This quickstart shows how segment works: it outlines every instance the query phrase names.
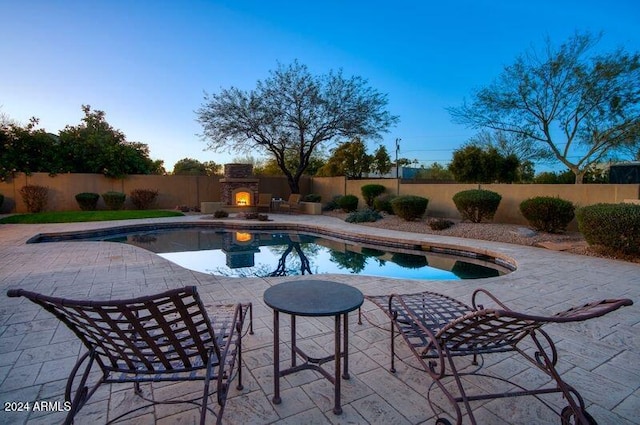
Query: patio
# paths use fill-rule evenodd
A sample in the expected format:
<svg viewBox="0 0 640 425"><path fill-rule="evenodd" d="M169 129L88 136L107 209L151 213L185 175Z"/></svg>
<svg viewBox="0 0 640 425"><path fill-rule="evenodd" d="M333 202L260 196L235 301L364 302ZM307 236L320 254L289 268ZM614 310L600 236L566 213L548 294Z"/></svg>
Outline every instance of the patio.
<svg viewBox="0 0 640 425"><path fill-rule="evenodd" d="M425 397L431 379L399 362L396 375L389 373L388 334L372 324L388 325L385 317L368 301L362 306L368 320L359 326L353 313L350 322L350 380L342 382L342 416L333 415L332 385L319 374L308 370L281 378L282 404L273 405L273 352L272 311L262 301L262 293L271 286L297 277L261 278L229 278L207 275L183 269L154 254L130 245L98 242L63 242L25 245L27 239L38 233L109 227L114 222L36 225L0 225L0 284L3 292L17 287L68 298L117 299L153 293L194 284L205 302L253 301L255 334L244 337L245 389L232 391L222 421L229 424L412 424L433 423L434 416ZM602 424L640 424L640 265L514 245L365 228L325 216L312 216L312 225L343 233L360 233L375 237L468 246L515 258L519 269L503 277L453 283L441 281L411 281L342 275L311 275L304 279L328 279L354 286L366 294L407 293L430 289L468 302L477 286L490 290L515 309L539 313L552 313L589 301L607 298L631 298L636 304L604 317L583 323L545 327L559 347L559 366L564 378L585 397L588 411ZM1 297L0 302L0 399L4 402L38 401L63 402L64 385L70 369L82 351L81 344L62 324L28 301ZM497 400L476 404L477 420L487 424L559 424L559 418L534 398ZM104 423L137 405L131 386L107 386L96 394L78 415L76 423ZM161 405L135 412L121 423L152 424L196 423L200 413L193 405ZM298 319L298 342L322 353L330 351L333 343L333 318ZM40 411L6 412L0 413L2 424L46 424L62 422L65 413ZM504 377L532 381L531 371L514 359L487 360L484 364ZM198 394L197 382L156 385L152 389L155 400ZM309 227L309 215L272 215L274 222ZM152 221L202 221L200 215ZM563 405L556 395L547 400L560 409ZM398 342L399 351L411 362L409 352ZM289 352L281 347L281 360L286 364ZM281 338L287 339L287 329L282 329ZM477 382L481 387L492 382Z"/></svg>

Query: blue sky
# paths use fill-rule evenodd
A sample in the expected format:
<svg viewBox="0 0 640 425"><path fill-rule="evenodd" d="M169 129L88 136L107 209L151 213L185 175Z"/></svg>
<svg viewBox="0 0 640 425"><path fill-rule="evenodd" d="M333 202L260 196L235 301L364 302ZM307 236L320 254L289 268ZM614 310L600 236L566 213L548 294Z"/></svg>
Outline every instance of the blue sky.
<svg viewBox="0 0 640 425"><path fill-rule="evenodd" d="M109 123L126 134L128 140L149 144L152 159L162 159L170 172L178 159L190 157L203 161L228 162L238 154L204 151L207 144L198 137L202 127L195 121L195 111L202 104L204 92L214 93L231 86L249 90L280 62L287 64L296 59L318 74L342 68L346 76L357 75L366 78L371 86L388 95L390 112L400 117L400 123L386 134L382 142L392 154L395 150L395 138L401 138L400 156L419 160L421 164L448 163L452 153L476 132L452 123L446 107L459 105L474 89L490 83L516 57L532 46L542 46L546 37L559 44L578 31L604 32L599 48L608 51L620 46L629 51L640 51L640 3L636 0L441 1L333 1L297 2L276 0L232 1L123 1L3 0L0 4L0 112L24 124L32 116L39 117L41 126L54 134L66 125L78 125L82 117L81 104L105 111Z"/></svg>

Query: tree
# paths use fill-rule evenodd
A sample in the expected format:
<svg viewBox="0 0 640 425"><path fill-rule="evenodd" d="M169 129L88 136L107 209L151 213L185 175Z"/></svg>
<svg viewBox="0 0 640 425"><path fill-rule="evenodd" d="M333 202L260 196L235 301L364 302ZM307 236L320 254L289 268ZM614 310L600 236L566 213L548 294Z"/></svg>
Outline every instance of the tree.
<svg viewBox="0 0 640 425"><path fill-rule="evenodd" d="M183 158L174 164L173 175L192 175L211 176L220 174L221 166L212 161L205 162L201 162L196 159L190 158Z"/></svg>
<svg viewBox="0 0 640 425"><path fill-rule="evenodd" d="M510 183L517 180L517 172L519 165L518 159L512 154L505 157L499 154L495 148L482 148L476 145L469 144L453 152L453 160L449 166L449 169L454 176L456 181L464 183L492 183L497 182L506 183Z"/></svg>
<svg viewBox="0 0 640 425"><path fill-rule="evenodd" d="M208 141L208 148L215 151L228 150L247 153L257 151L273 157L287 179L292 193L300 193L299 180L309 165L314 152L328 142L341 138L365 137L378 138L399 120L387 111L387 97L367 85L367 81L360 77L345 78L340 71L317 76L312 75L306 67L296 61L287 66L280 65L263 81L258 81L255 89L247 92L231 86L217 94L205 95L205 102L197 111L197 119L203 127L202 137ZM296 157L295 167L291 167L287 162L288 157Z"/></svg>
<svg viewBox="0 0 640 425"><path fill-rule="evenodd" d="M358 138L354 138L353 140L343 143L336 147L325 165L320 169L318 174L324 176L345 176L349 178L361 178L363 174L369 171L371 163L371 156L367 154L366 145Z"/></svg>
<svg viewBox="0 0 640 425"><path fill-rule="evenodd" d="M48 133L43 129L37 128L38 118L32 118L24 127L12 120L8 119L0 123L0 182L9 179L17 172L22 172L28 174L35 172L43 172L56 173L59 167L59 159L56 153L58 148L58 139L56 135Z"/></svg>
<svg viewBox="0 0 640 425"><path fill-rule="evenodd" d="M505 68L497 80L488 86L473 93L472 101L456 108L448 108L455 122L461 123L473 128L486 128L513 134L536 150L544 147L545 151L570 169L576 175L576 183L582 183L584 176L590 165L614 156L618 153L640 145L640 57L638 53L630 54L621 49L606 54L590 55L590 51L600 39L588 33L575 35L557 49L547 39L545 51L539 52L532 50L517 58L514 64Z"/></svg>
<svg viewBox="0 0 640 425"><path fill-rule="evenodd" d="M154 161L149 158L149 149L147 145L139 142L128 142L125 135L120 131L115 129L106 121L104 112L98 110L92 111L90 105L83 105L82 109L85 115L81 124L74 126L67 125L59 134L59 145L60 169L56 172L89 173L103 174L108 177L120 178L128 174L158 174L164 172L163 161Z"/></svg>
<svg viewBox="0 0 640 425"><path fill-rule="evenodd" d="M385 146L381 144L376 150L373 155L371 159L371 164L370 171L379 173L381 176L390 172L393 166L388 152Z"/></svg>
<svg viewBox="0 0 640 425"><path fill-rule="evenodd" d="M455 179L453 173L448 169L442 165L436 162L430 166L422 169L418 171L416 175L416 179L437 180L446 181L450 181Z"/></svg>

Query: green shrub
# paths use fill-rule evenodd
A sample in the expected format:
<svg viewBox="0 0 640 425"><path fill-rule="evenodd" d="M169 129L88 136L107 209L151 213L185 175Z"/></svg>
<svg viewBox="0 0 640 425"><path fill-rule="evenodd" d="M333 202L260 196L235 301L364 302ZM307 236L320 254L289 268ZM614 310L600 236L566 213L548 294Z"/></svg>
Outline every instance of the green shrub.
<svg viewBox="0 0 640 425"><path fill-rule="evenodd" d="M389 214L394 214L393 209L391 205L391 201L397 197L394 195L383 195L374 199L373 207L378 211L385 212Z"/></svg>
<svg viewBox="0 0 640 425"><path fill-rule="evenodd" d="M226 218L230 215L229 214L227 211L223 210L216 210L214 213L214 217L217 218Z"/></svg>
<svg viewBox="0 0 640 425"><path fill-rule="evenodd" d="M568 225L575 216L575 206L569 201L554 197L534 197L521 202L520 207L520 211L534 229L551 233L557 233L565 231Z"/></svg>
<svg viewBox="0 0 640 425"><path fill-rule="evenodd" d="M384 193L386 189L383 185L377 184L368 184L361 187L361 193L366 203L369 208L373 207L374 199L383 193Z"/></svg>
<svg viewBox="0 0 640 425"><path fill-rule="evenodd" d="M496 212L502 197L498 193L487 190L473 189L456 193L453 197L453 201L464 220L470 220L471 222L478 223L484 219L491 220Z"/></svg>
<svg viewBox="0 0 640 425"><path fill-rule="evenodd" d="M158 194L158 190L142 189L134 189L130 194L130 199L135 208L141 210L149 209L155 202L157 198Z"/></svg>
<svg viewBox="0 0 640 425"><path fill-rule="evenodd" d="M317 203L321 202L321 195L317 194L306 194L302 199L303 202L313 202Z"/></svg>
<svg viewBox="0 0 640 425"><path fill-rule="evenodd" d="M430 221L429 222L429 227L433 230L444 230L453 226L454 222L450 220L444 219L434 219Z"/></svg>
<svg viewBox="0 0 640 425"><path fill-rule="evenodd" d="M46 207L48 200L48 188L43 186L35 185L25 185L20 189L20 193L24 203L25 203L28 212L35 213L44 211Z"/></svg>
<svg viewBox="0 0 640 425"><path fill-rule="evenodd" d="M124 203L125 203L126 195L120 192L110 191L111 192L106 192L101 195L106 205L109 210L119 210L123 209Z"/></svg>
<svg viewBox="0 0 640 425"><path fill-rule="evenodd" d="M382 218L382 216L376 211L372 209L363 209L365 210L355 211L350 213L345 219L345 221L351 223L374 222Z"/></svg>
<svg viewBox="0 0 640 425"><path fill-rule="evenodd" d="M402 218L407 221L411 221L422 217L426 211L428 203L428 199L423 197L409 195L399 196L390 201L394 214Z"/></svg>
<svg viewBox="0 0 640 425"><path fill-rule="evenodd" d="M338 201L341 197L341 195L337 195L333 197L334 198L322 207L323 211L333 211L339 209Z"/></svg>
<svg viewBox="0 0 640 425"><path fill-rule="evenodd" d="M97 205L100 195L95 193L82 192L84 193L79 193L74 196L81 210L86 211L94 211L97 209Z"/></svg>
<svg viewBox="0 0 640 425"><path fill-rule="evenodd" d="M635 255L640 254L640 205L620 203L622 204L596 204L578 209L576 214L580 231L590 245L597 245L614 250L622 254Z"/></svg>
<svg viewBox="0 0 640 425"><path fill-rule="evenodd" d="M4 195L0 194L0 209L1 209L4 199Z"/></svg>
<svg viewBox="0 0 640 425"><path fill-rule="evenodd" d="M354 195L345 195L340 197L337 201L339 208L346 212L351 212L357 210L358 204L358 198Z"/></svg>

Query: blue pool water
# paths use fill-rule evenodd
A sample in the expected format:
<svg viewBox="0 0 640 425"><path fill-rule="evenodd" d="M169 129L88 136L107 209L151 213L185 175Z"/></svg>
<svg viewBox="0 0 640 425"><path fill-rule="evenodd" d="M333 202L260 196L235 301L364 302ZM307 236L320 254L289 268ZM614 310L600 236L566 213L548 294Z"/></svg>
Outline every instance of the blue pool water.
<svg viewBox="0 0 640 425"><path fill-rule="evenodd" d="M240 230L236 231L208 228L181 228L137 232L91 238L91 239L132 244L153 252L183 267L200 272L231 277L260 277L336 273L411 279L446 280L473 279L499 276L512 271L503 265L494 263L488 258L474 258L395 248L374 246L308 234Z"/></svg>

